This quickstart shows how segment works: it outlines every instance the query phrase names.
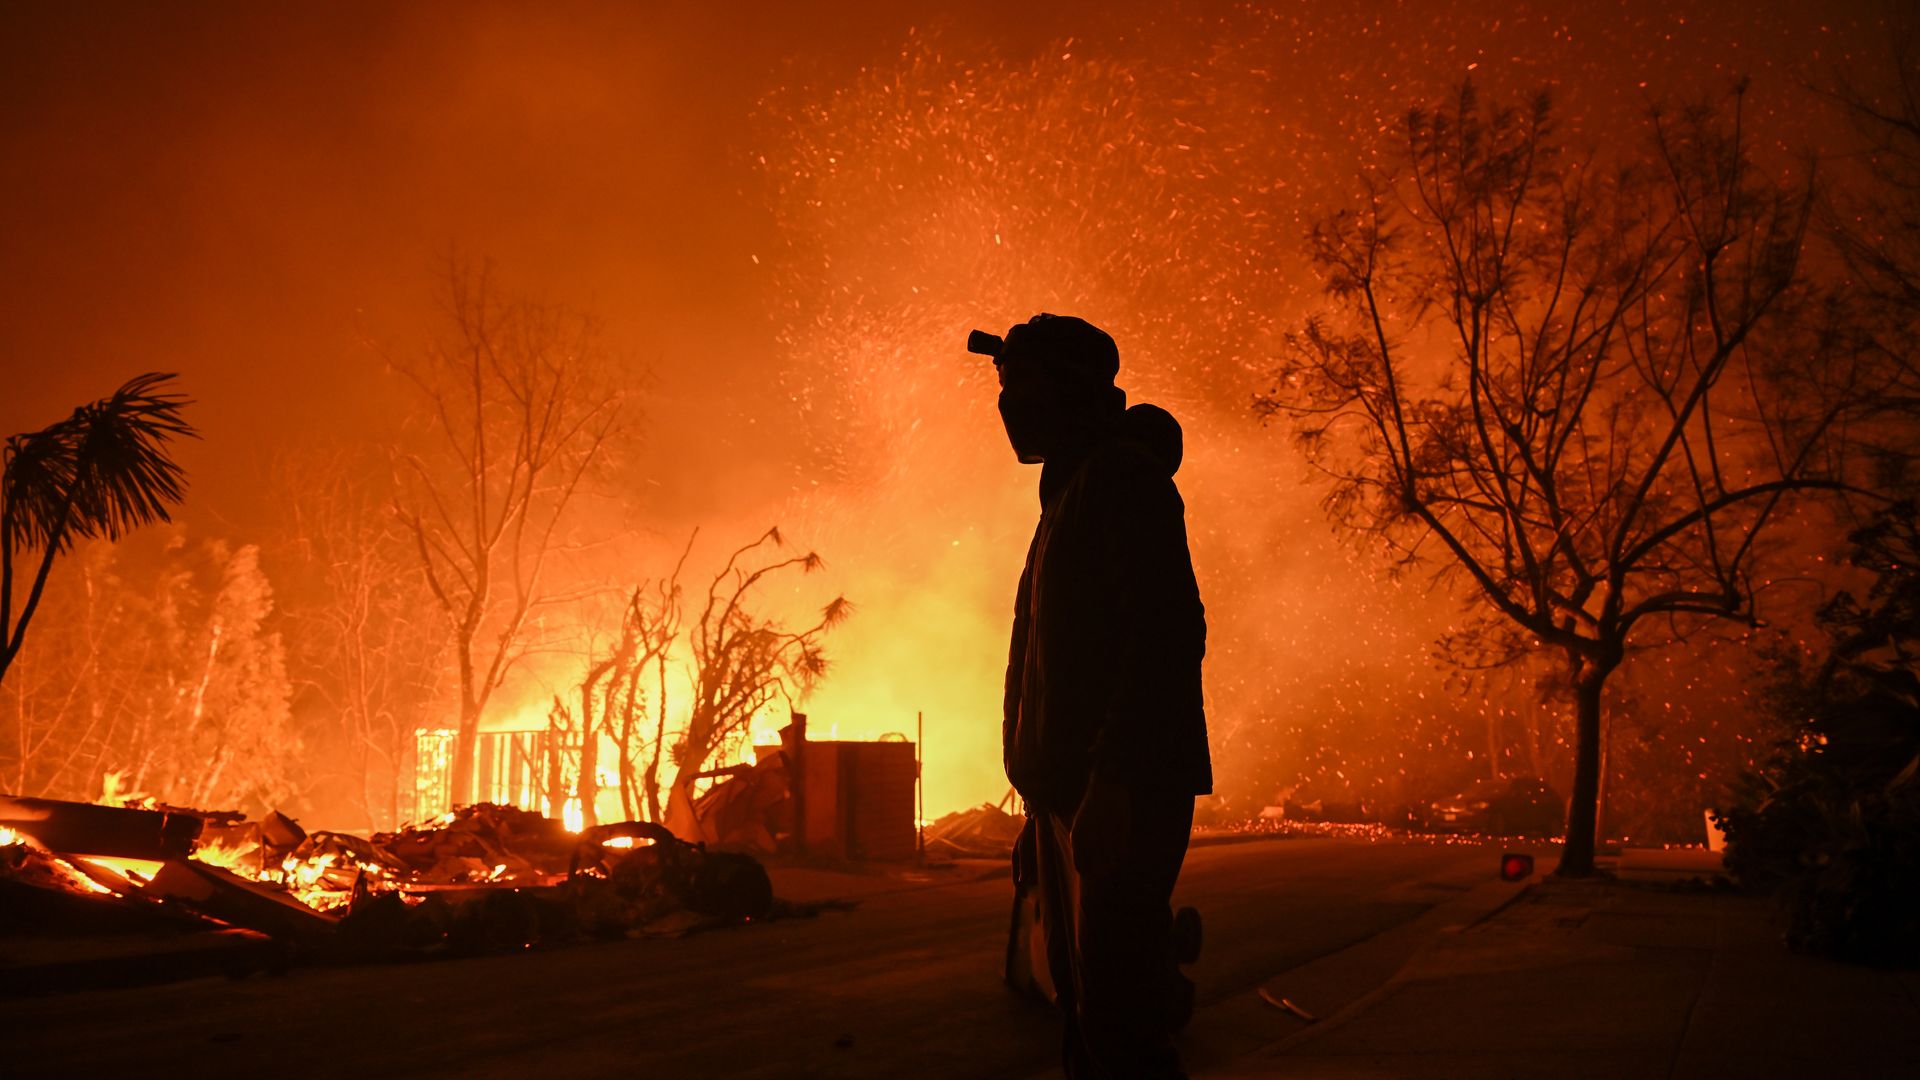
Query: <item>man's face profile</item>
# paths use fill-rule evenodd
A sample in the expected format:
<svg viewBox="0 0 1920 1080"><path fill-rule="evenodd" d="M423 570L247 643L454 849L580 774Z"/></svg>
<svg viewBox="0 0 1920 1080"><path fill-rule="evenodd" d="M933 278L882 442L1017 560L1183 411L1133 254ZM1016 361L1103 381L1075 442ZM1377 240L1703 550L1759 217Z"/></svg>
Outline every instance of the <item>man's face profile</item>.
<svg viewBox="0 0 1920 1080"><path fill-rule="evenodd" d="M1000 385L999 408L1010 443L1022 463L1032 464L1045 462L1058 427L1062 400L1061 389L1034 343L1022 341L1021 326L1009 333L1003 353L995 360Z"/></svg>

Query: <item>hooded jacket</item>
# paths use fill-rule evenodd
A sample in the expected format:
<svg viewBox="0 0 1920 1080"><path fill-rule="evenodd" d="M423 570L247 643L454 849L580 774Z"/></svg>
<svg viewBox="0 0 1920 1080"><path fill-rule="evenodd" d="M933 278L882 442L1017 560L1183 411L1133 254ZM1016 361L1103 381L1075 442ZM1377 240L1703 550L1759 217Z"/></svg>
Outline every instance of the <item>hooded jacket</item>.
<svg viewBox="0 0 1920 1080"><path fill-rule="evenodd" d="M1209 794L1212 784L1201 687L1206 626L1187 544L1183 503L1173 480L1182 456L1180 427L1170 414L1152 405L1135 405L1074 453L1051 458L1044 464L1040 488L1042 510L1018 588L1006 685L1003 744L1007 776L1027 802L1064 814L1075 810L1094 771L1130 790L1155 789L1177 795Z"/></svg>

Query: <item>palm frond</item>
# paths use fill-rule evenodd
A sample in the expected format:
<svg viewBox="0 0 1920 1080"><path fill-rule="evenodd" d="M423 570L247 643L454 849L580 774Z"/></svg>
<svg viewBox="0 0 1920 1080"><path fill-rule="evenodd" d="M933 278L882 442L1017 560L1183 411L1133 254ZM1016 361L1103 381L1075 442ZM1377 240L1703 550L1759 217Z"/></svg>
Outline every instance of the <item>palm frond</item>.
<svg viewBox="0 0 1920 1080"><path fill-rule="evenodd" d="M77 408L72 416L35 433L10 438L7 447L4 478L0 483L6 506L6 541L17 550L49 546L63 551L75 537L103 537L112 540L141 525L170 519L169 507L181 501L185 488L184 472L171 456L167 444L175 438L198 436L181 411L191 400L163 389L175 376L169 373L147 373L131 379L111 396Z"/></svg>
<svg viewBox="0 0 1920 1080"><path fill-rule="evenodd" d="M181 417L181 409L190 402L182 395L162 392L172 374L150 373L131 379L112 396L80 409L75 419L84 417L85 431L75 456L76 527L85 535L102 535L111 540L141 525L169 519L168 506L182 500L185 487L184 473L168 452L167 443L175 437L197 437L195 430Z"/></svg>
<svg viewBox="0 0 1920 1080"><path fill-rule="evenodd" d="M4 535L0 535L0 541L15 551L43 548L58 531L68 491L72 489L74 463L70 438L60 425L39 432L12 436L7 439L3 469L0 473L0 506L4 506Z"/></svg>

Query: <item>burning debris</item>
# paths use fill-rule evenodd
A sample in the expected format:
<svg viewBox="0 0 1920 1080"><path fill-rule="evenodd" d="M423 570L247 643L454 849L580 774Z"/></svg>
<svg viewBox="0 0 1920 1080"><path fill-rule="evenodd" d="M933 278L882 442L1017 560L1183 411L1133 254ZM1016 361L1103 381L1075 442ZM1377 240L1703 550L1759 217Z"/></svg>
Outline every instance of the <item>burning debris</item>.
<svg viewBox="0 0 1920 1080"><path fill-rule="evenodd" d="M309 835L280 860L284 883L310 906L320 910L332 910L348 903L356 891L371 892L374 881L388 888L410 876L411 868L375 843L353 835L330 832L317 832Z"/></svg>
<svg viewBox="0 0 1920 1080"><path fill-rule="evenodd" d="M451 884L503 881L538 883L566 873L575 847L584 841L568 832L563 822L509 805L482 803L458 808L423 825L408 826L396 832L376 834L372 842L358 841L374 852L400 861L402 874L422 883Z"/></svg>
<svg viewBox="0 0 1920 1080"><path fill-rule="evenodd" d="M9 937L120 931L217 936L239 930L254 944L275 946L272 955L328 962L497 951L580 940L673 933L764 918L776 908L770 879L757 859L684 842L659 825L628 821L570 834L562 823L512 806L468 805L427 823L368 838L331 831L307 832L281 814L255 822L182 810L136 809L0 795L0 921ZM9 992L43 990L0 981Z"/></svg>

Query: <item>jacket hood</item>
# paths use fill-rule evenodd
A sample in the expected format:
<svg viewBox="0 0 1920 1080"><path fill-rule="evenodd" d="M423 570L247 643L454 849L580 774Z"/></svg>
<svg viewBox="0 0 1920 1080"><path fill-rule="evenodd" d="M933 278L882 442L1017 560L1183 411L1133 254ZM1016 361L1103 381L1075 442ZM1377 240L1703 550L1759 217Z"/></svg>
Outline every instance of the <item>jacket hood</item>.
<svg viewBox="0 0 1920 1080"><path fill-rule="evenodd" d="M1183 435L1181 426L1171 414L1157 406L1143 403L1134 405L1125 411L1121 428L1125 435L1145 445L1163 465L1170 476L1177 472L1183 458Z"/></svg>

